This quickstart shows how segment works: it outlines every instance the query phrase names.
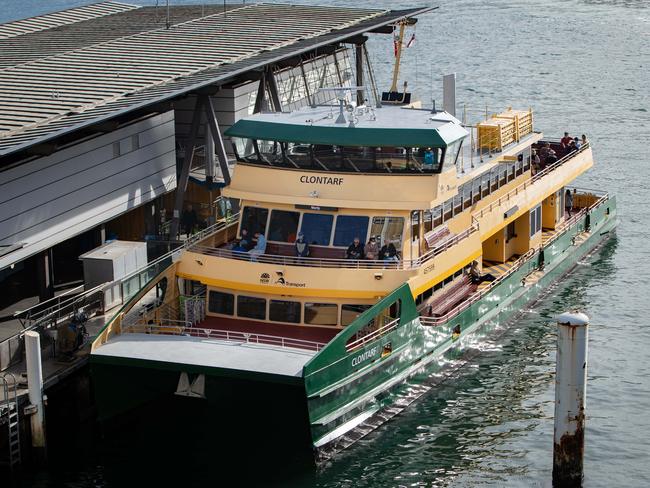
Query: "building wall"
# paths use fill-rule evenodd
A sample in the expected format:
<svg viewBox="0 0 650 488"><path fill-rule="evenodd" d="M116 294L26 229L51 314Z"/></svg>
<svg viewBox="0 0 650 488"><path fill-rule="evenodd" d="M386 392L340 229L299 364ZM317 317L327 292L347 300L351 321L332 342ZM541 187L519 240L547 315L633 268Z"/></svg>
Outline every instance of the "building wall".
<svg viewBox="0 0 650 488"><path fill-rule="evenodd" d="M153 116L116 130L19 165L0 173L0 245L22 244L22 248L0 257L0 269L81 233L143 204L176 188L176 170L174 112L168 112Z"/></svg>

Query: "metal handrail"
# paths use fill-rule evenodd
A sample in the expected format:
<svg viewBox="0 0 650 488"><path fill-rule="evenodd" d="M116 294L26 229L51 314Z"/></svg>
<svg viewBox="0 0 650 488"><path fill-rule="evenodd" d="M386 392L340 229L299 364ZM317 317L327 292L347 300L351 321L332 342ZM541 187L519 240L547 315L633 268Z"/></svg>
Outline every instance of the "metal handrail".
<svg viewBox="0 0 650 488"><path fill-rule="evenodd" d="M512 267L482 290L476 292L471 295L464 301L446 314L440 317L434 317L420 316L420 321L423 325L430 326L440 325L448 321L482 298L501 282L520 268L528 258L535 254L542 247L540 244L539 248L532 248L514 262ZM563 235L565 231L572 227L582 217L588 212L599 206L609 199L608 194L606 193L588 207L583 208L569 219L560 227L560 231L555 234L550 240L545 243L546 247Z"/></svg>
<svg viewBox="0 0 650 488"><path fill-rule="evenodd" d="M275 336L263 334L204 328L175 324L179 321L168 321L172 324L163 323L159 324L133 324L123 326L122 333L138 333L187 336L210 339L220 339L234 342L272 345L287 348L297 348L318 351L324 347L324 343L280 336Z"/></svg>
<svg viewBox="0 0 650 488"><path fill-rule="evenodd" d="M381 336L395 329L399 325L400 317L389 322L383 326L353 341L346 345L346 351L350 352L366 344L375 340Z"/></svg>
<svg viewBox="0 0 650 488"><path fill-rule="evenodd" d="M494 202L490 203L489 206L478 211L473 214L483 217L485 213L491 212L494 208L498 208L505 202L510 200L512 196L515 196L525 189L564 164L569 160L578 154L589 148L589 143L587 142L576 151L569 153L551 165L545 168L511 190Z"/></svg>

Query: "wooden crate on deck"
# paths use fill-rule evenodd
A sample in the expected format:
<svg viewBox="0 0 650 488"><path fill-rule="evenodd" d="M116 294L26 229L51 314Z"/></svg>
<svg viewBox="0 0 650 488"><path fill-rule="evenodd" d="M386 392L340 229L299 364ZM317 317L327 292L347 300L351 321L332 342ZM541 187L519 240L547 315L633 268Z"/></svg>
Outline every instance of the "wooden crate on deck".
<svg viewBox="0 0 650 488"><path fill-rule="evenodd" d="M505 111L477 124L477 147L480 149L487 149L491 151L501 151L505 146L518 141L524 136L532 132L533 128L533 117L532 110L526 111L509 109Z"/></svg>

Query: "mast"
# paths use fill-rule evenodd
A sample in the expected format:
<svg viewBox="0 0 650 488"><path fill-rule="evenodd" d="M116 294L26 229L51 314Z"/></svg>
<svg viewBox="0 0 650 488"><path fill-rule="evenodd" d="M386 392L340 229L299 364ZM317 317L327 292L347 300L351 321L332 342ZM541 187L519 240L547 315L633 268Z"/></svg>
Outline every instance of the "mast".
<svg viewBox="0 0 650 488"><path fill-rule="evenodd" d="M396 58L394 68L392 83L391 87L390 92L397 92L397 87L401 56L403 45L403 41L405 30L406 24L406 20L402 20L399 24L400 26L399 35L396 53Z"/></svg>

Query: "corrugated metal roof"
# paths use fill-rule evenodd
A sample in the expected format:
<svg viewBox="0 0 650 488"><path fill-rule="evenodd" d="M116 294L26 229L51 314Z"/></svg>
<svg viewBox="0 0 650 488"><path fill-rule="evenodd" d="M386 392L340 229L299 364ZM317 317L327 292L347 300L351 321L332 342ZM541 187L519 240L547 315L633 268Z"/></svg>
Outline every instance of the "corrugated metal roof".
<svg viewBox="0 0 650 488"><path fill-rule="evenodd" d="M0 38L0 69L29 62L41 58L58 54L127 36L164 28L166 24L166 8L162 5L127 10L115 15L110 15L94 18L8 38ZM174 25L223 11L223 5L211 4L207 5L170 5L170 23ZM235 8L230 4L227 8Z"/></svg>
<svg viewBox="0 0 650 488"><path fill-rule="evenodd" d="M138 6L129 4L111 1L107 1L47 14L26 19L0 24L0 39L6 39L34 32L60 27L65 25L105 16L140 8Z"/></svg>
<svg viewBox="0 0 650 488"><path fill-rule="evenodd" d="M7 154L119 114L178 96L195 89L222 81L254 68L311 50L396 21L400 18L428 10L418 9L396 12L346 8L259 4L230 10L226 15L219 13L172 27L117 39L0 70L0 155Z"/></svg>

